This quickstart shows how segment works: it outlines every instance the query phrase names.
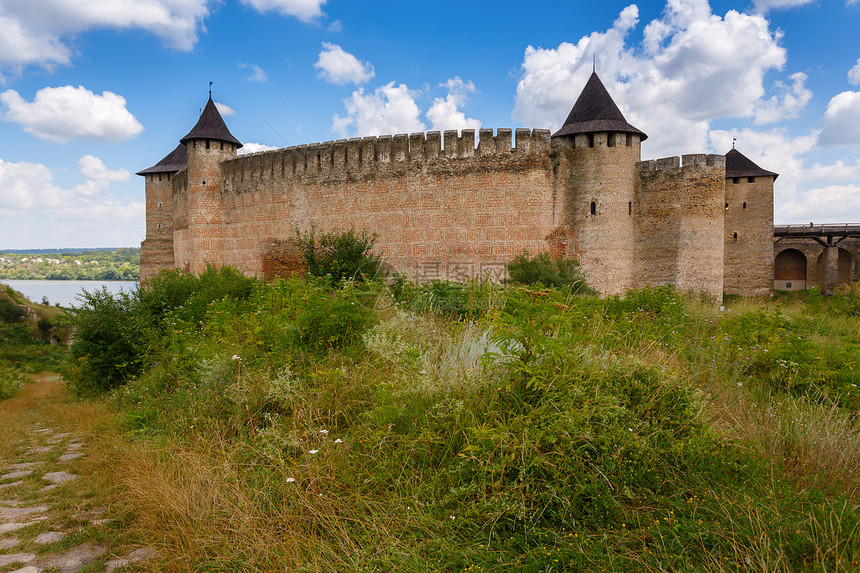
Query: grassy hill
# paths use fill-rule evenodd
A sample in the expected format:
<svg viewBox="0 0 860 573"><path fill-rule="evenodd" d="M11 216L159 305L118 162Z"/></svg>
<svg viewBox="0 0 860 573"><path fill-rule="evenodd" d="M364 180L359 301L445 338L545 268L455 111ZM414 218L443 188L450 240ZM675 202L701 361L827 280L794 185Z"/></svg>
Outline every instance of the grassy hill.
<svg viewBox="0 0 860 573"><path fill-rule="evenodd" d="M723 307L660 287L605 299L577 295L569 289L486 284L334 284L313 279L261 282L223 268L199 276L165 275L140 294L114 297L94 292L79 315L67 379L84 396L107 391L119 414L114 440L105 437L107 469L115 483L108 502L126 508L122 524L158 547L160 558L174 570L239 571L747 571L855 571L860 561L860 429L855 418L860 404L860 284L825 299L812 292L806 299L736 300Z"/></svg>

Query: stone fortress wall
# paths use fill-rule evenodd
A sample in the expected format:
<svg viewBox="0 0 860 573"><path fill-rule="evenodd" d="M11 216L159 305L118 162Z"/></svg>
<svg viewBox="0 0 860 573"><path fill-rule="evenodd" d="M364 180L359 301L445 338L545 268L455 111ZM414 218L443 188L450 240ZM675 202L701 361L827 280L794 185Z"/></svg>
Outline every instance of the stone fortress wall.
<svg viewBox="0 0 860 573"><path fill-rule="evenodd" d="M490 129L418 133L339 140L237 156L241 143L231 135L210 97L198 123L173 152L156 165L139 173L147 178L147 236L141 251L141 281L146 281L164 267L199 273L209 264L232 266L249 275L278 275L296 271L296 252L288 240L314 226L318 233L354 229L378 234L376 247L391 267L414 281L479 278L505 279L505 264L521 252L544 252L581 261L590 285L603 294L622 293L628 289L669 283L685 291L704 292L718 299L724 294L766 295L772 292L774 278L773 183L778 174L762 169L735 150L723 155L688 155L641 162L641 142L648 136L626 122L596 74L592 75L563 126L555 135L543 129ZM850 253L846 264L836 250L831 258L855 275L857 255Z"/></svg>
<svg viewBox="0 0 860 573"><path fill-rule="evenodd" d="M318 232L352 229L378 233L377 248L389 264L413 280L446 279L457 280L484 275L497 280L503 276L505 263L525 249L533 253L547 250L547 239L555 223L550 168L550 139L548 130L517 130L515 142L511 129L480 130L479 137L471 130L444 132L444 148L440 132L362 138L301 146L234 157L219 162L220 200L192 205L191 198L201 193L193 188L191 176L174 178L176 265L192 273L203 270L207 262L231 265L248 274L262 274L266 257L277 257L280 242L315 225ZM196 233L188 220L207 221ZM209 177L208 190L213 190L212 172L197 178Z"/></svg>

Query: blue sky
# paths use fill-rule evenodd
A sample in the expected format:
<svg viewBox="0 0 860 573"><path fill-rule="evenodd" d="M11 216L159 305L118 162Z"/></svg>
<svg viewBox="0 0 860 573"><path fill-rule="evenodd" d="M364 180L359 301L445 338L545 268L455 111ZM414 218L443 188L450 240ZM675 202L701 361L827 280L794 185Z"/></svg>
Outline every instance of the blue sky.
<svg viewBox="0 0 860 573"><path fill-rule="evenodd" d="M248 151L366 135L446 129L520 127L558 129L585 83L596 55L598 73L628 120L649 135L642 149L643 160L688 153L726 153L735 137L738 149L766 169L777 171L775 217L776 223L860 222L860 0L667 0L640 2L575 0L413 3L400 1L275 0L0 0L0 248L138 246L144 235L144 180L133 173L157 163L191 129L208 97L209 80L228 126Z"/></svg>

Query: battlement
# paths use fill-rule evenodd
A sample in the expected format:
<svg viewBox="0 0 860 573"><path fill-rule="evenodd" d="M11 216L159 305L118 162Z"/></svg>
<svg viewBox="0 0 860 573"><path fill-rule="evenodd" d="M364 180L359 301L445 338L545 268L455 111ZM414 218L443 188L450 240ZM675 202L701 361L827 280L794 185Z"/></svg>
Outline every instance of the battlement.
<svg viewBox="0 0 860 573"><path fill-rule="evenodd" d="M725 170L725 156L712 154L688 154L680 157L676 156L638 162L637 169L644 175L650 172L667 172L687 169L692 167L707 168L716 168Z"/></svg>
<svg viewBox="0 0 860 573"><path fill-rule="evenodd" d="M297 146L248 154L222 162L222 172L226 181L240 181L248 174L259 174L279 177L302 176L335 177L346 174L373 173L377 171L404 168L416 163L448 162L476 158L491 158L495 160L542 161L550 152L550 131L542 129L499 129L494 133L492 129L474 130L466 129L459 133L455 130L437 131L346 139Z"/></svg>

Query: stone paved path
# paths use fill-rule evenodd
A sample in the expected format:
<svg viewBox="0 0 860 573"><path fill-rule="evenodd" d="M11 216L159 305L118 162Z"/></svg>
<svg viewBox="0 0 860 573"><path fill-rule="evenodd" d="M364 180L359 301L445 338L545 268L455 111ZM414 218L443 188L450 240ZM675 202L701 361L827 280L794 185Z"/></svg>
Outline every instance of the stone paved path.
<svg viewBox="0 0 860 573"><path fill-rule="evenodd" d="M94 540L103 538L98 529L109 526L110 520L104 518L102 508L86 508L86 500L75 500L75 487L79 476L75 467L76 461L86 456L86 443L72 434L51 426L31 425L16 446L14 460L0 460L0 573L69 573L131 570L130 565L145 562L156 554L151 548L140 548L121 555L111 554L107 547Z"/></svg>

